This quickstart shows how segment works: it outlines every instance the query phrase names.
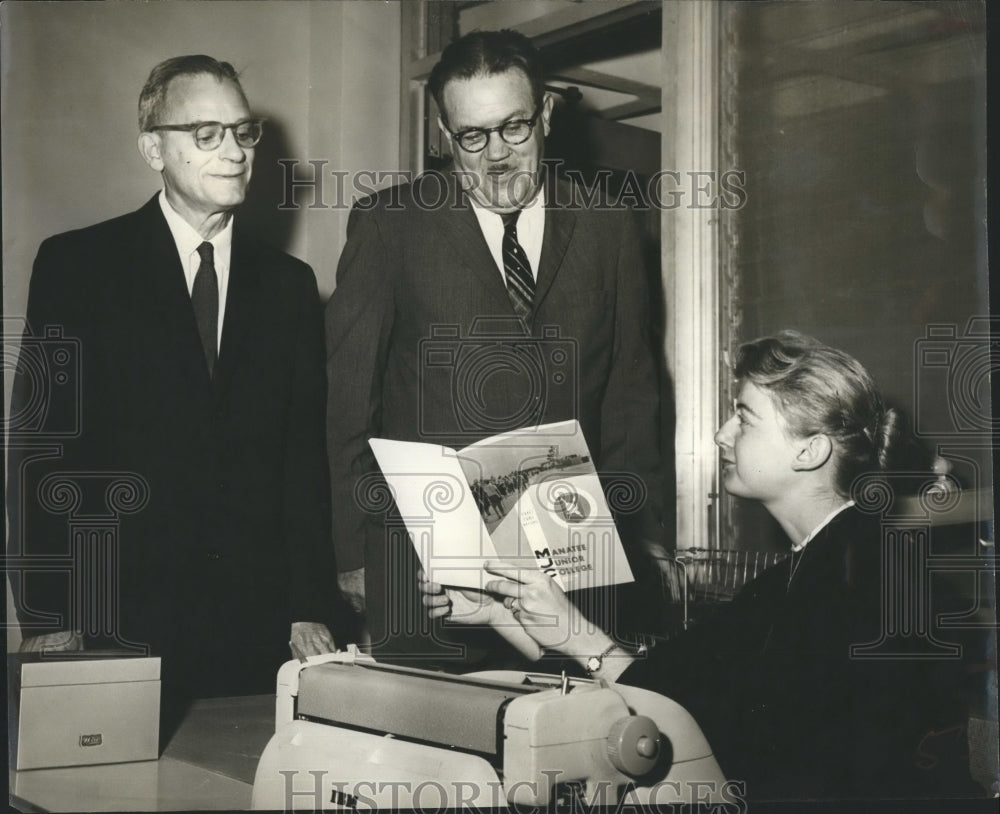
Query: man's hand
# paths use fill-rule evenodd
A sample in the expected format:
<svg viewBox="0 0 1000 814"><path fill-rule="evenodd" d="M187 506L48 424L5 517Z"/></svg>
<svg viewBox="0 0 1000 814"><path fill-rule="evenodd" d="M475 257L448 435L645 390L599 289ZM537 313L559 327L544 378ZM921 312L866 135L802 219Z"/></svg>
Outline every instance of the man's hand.
<svg viewBox="0 0 1000 814"><path fill-rule="evenodd" d="M648 539L642 540L642 546L649 557L655 561L667 561L671 559L671 555L662 542Z"/></svg>
<svg viewBox="0 0 1000 814"><path fill-rule="evenodd" d="M461 589L446 589L437 583L428 581L422 571L418 572L419 590L423 593L422 602L428 609L429 618L441 618L448 617L456 622L469 625L490 625L500 621L498 613L502 615L505 611L503 605L493 596L480 591Z"/></svg>
<svg viewBox="0 0 1000 814"><path fill-rule="evenodd" d="M495 596L482 591L447 588L427 580L422 570L418 574L420 591L424 594L422 600L431 618L450 618L459 623L473 625L488 625L532 662L542 657L542 648L523 628L520 622L506 605Z"/></svg>
<svg viewBox="0 0 1000 814"><path fill-rule="evenodd" d="M23 639L19 648L19 652L26 653L32 653L46 651L50 652L73 651L80 651L84 649L82 635L76 632L60 631L55 633L36 635Z"/></svg>
<svg viewBox="0 0 1000 814"><path fill-rule="evenodd" d="M363 568L338 573L338 584L342 594L352 609L359 614L363 614L366 608L365 597L365 569Z"/></svg>
<svg viewBox="0 0 1000 814"><path fill-rule="evenodd" d="M311 622L292 622L289 644L292 655L300 661L305 661L306 657L334 652L335 648L334 640L325 624Z"/></svg>

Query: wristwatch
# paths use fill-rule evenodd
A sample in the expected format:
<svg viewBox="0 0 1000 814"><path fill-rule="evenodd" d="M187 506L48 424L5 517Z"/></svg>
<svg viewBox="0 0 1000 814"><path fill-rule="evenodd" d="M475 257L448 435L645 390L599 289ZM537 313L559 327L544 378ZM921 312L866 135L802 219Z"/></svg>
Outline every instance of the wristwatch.
<svg viewBox="0 0 1000 814"><path fill-rule="evenodd" d="M589 657L586 662L585 667L588 676L592 677L597 672L601 669L604 659L613 652L621 647L616 641L610 645L604 652L599 655Z"/></svg>

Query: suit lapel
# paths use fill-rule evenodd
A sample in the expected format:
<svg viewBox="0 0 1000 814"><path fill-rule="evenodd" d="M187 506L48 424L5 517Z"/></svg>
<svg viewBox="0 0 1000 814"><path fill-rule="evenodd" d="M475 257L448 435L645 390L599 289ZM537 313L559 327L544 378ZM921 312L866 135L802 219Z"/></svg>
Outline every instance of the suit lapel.
<svg viewBox="0 0 1000 814"><path fill-rule="evenodd" d="M461 261L480 277L482 283L490 294L504 303L513 314L503 277L498 270L466 193L457 191L455 173L445 173L449 201L462 200L465 207L447 210L449 216L441 220L441 235L449 243ZM536 277L536 288L532 311L532 318L544 300L561 266L575 229L576 217L571 209L551 205L546 207L543 245ZM568 188L557 191L550 187L547 193L547 201L570 200L571 192Z"/></svg>
<svg viewBox="0 0 1000 814"><path fill-rule="evenodd" d="M134 266L137 274L146 277L153 302L152 309L158 315L161 327L145 326L149 330L157 330L166 346L166 351L186 377L200 389L207 389L210 381L182 266L173 237L161 211L157 195L138 212L141 227L135 231Z"/></svg>
<svg viewBox="0 0 1000 814"><path fill-rule="evenodd" d="M234 224L233 240L221 345L213 379L213 388L217 399L222 397L230 384L237 361L245 346L246 337L256 319L259 285L258 255L253 251L248 238L238 225Z"/></svg>
<svg viewBox="0 0 1000 814"><path fill-rule="evenodd" d="M490 295L506 304L512 316L514 312L508 297L503 277L490 250L468 197L464 191L457 190L455 173L444 173L448 190L446 217L441 218L440 227L441 236L447 241L458 259L474 273L479 276L481 282ZM462 200L463 206L454 208L453 201Z"/></svg>
<svg viewBox="0 0 1000 814"><path fill-rule="evenodd" d="M159 332L169 346L167 352L198 390L213 394L216 401L227 391L248 331L256 318L258 282L259 278L258 259L246 235L235 224L221 345L213 377L209 377L181 261L173 238L155 197L137 213L141 219L141 228L136 230L134 250L137 269L144 269L149 279L154 311L158 312L161 325Z"/></svg>
<svg viewBox="0 0 1000 814"><path fill-rule="evenodd" d="M548 293L556 276L560 269L576 225L576 215L572 210L556 206L547 206L545 213L545 227L532 311L532 318ZM551 201L566 200L557 196L550 190L547 200Z"/></svg>

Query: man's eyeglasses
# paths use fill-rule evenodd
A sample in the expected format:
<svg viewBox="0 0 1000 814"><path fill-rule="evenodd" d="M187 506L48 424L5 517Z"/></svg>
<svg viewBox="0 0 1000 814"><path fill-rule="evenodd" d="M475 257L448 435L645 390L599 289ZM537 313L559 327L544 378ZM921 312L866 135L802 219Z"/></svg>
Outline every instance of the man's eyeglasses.
<svg viewBox="0 0 1000 814"><path fill-rule="evenodd" d="M193 133L196 146L200 149L206 151L215 149L223 142L225 130L232 130L237 144L244 149L249 149L257 145L262 137L264 119L249 119L230 124L225 124L218 122L198 122L190 124L168 124L149 127L150 131L164 130L169 131L189 132Z"/></svg>
<svg viewBox="0 0 1000 814"><path fill-rule="evenodd" d="M543 107L539 105L530 119L513 119L493 128L470 128L457 133L448 130L455 142L466 152L474 153L482 151L487 145L491 134L497 132L505 143L512 145L522 144L530 138L535 124Z"/></svg>

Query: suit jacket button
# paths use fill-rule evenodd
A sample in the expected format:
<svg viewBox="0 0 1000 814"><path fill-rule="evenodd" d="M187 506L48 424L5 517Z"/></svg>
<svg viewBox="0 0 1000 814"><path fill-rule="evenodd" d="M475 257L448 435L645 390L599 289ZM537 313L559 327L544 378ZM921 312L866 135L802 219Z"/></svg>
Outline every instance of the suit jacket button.
<svg viewBox="0 0 1000 814"><path fill-rule="evenodd" d="M225 481L219 481L217 485L219 491L226 491L228 487L228 483Z"/></svg>
<svg viewBox="0 0 1000 814"><path fill-rule="evenodd" d="M207 553L207 559L211 561L217 561L221 559L221 553L213 550Z"/></svg>

